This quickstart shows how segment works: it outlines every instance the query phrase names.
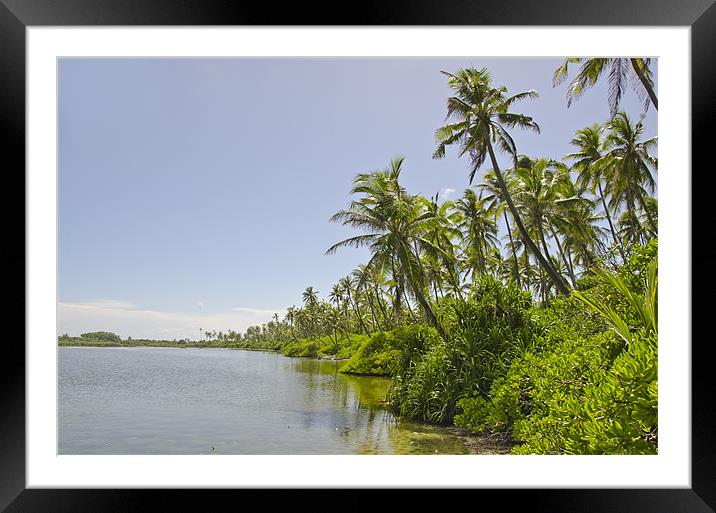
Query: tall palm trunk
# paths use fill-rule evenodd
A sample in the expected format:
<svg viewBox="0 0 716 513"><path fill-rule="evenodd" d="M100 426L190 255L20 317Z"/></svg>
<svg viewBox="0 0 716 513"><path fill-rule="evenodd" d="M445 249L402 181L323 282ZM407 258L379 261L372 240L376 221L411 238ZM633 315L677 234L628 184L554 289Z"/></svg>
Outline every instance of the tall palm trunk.
<svg viewBox="0 0 716 513"><path fill-rule="evenodd" d="M503 214L505 221L507 229L510 242L510 246L512 250L512 254L514 261L515 266L513 274L515 278L518 288L522 289L521 288L521 281L519 275L519 266L517 257L513 238L507 214L507 212L503 210Z"/></svg>
<svg viewBox="0 0 716 513"><path fill-rule="evenodd" d="M492 145L488 138L487 147L496 177L504 198L517 225L525 244L529 247L531 252L535 255L539 262L554 282L560 292L565 295L569 295L569 289L563 279L552 265L547 261L529 235L525 227L508 191L496 159ZM515 169L517 169L517 160L515 155Z"/></svg>
<svg viewBox="0 0 716 513"><path fill-rule="evenodd" d="M394 258L395 257L391 256L391 263L393 278L395 284L394 288L393 301L393 312L394 320L398 323L400 319L401 312L402 290L403 289L402 276L398 274L395 264Z"/></svg>
<svg viewBox="0 0 716 513"><path fill-rule="evenodd" d="M447 337L446 334L438 322L436 317L425 297L422 292L417 288L414 292L415 297L418 302L422 307L426 315L429 324L433 326L438 332L443 339L447 341Z"/></svg>
<svg viewBox="0 0 716 513"><path fill-rule="evenodd" d="M617 245L620 255L624 263L627 261L624 252L621 241L617 234L612 221L611 217L604 195L603 189L601 184L601 180L597 179L598 188L599 188L600 199L606 215L610 229L613 239Z"/></svg>
<svg viewBox="0 0 716 513"><path fill-rule="evenodd" d="M366 329L360 310L357 304L357 298L353 299L349 289L347 289L348 297L349 301L352 305L360 326L362 332L367 334L368 332Z"/></svg>
<svg viewBox="0 0 716 513"><path fill-rule="evenodd" d="M552 231L552 235L556 242L558 249L560 255L570 276L571 281L574 288L576 285L576 279L573 268L571 264L571 259L568 259L563 248L556 231L553 226Z"/></svg>
<svg viewBox="0 0 716 513"><path fill-rule="evenodd" d="M636 58L631 58L630 60L633 68L638 77L646 91L655 109L658 111L658 101L655 93L653 89L647 80L645 75L643 71L639 65Z"/></svg>
<svg viewBox="0 0 716 513"><path fill-rule="evenodd" d="M421 284L423 283L422 276L422 270L420 267L417 271L419 275L415 275L416 269L411 265L410 244L402 244L401 251L398 256L412 290L414 296L424 311L428 323L433 326L444 340L447 340L447 336L438 321L424 294ZM417 259L417 255L413 256Z"/></svg>
<svg viewBox="0 0 716 513"><path fill-rule="evenodd" d="M418 320L416 316L411 307L408 295L407 296L407 291L404 287L403 289L403 293L406 305L408 309L410 315L413 320L413 321L418 322Z"/></svg>
<svg viewBox="0 0 716 513"><path fill-rule="evenodd" d="M372 296L369 291L368 293L367 291L368 297L368 301L371 314L373 322L374 332L376 327L377 327L378 331L382 332L383 331L379 322L374 308Z"/></svg>
<svg viewBox="0 0 716 513"><path fill-rule="evenodd" d="M382 300L380 296L379 289L377 283L374 286L374 288L375 298L378 303L380 310L383 315L383 318L386 322L388 319L388 314Z"/></svg>

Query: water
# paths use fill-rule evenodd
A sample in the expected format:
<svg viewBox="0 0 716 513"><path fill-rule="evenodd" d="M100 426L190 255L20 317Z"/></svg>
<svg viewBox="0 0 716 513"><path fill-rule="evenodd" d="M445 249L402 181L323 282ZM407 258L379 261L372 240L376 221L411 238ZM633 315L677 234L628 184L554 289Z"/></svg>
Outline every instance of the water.
<svg viewBox="0 0 716 513"><path fill-rule="evenodd" d="M285 357L281 354L223 349L61 347L59 351L58 424L58 454L460 454L470 452L463 439L447 428L399 420L386 411L384 401L390 382L385 378L348 376L337 372L343 362Z"/></svg>

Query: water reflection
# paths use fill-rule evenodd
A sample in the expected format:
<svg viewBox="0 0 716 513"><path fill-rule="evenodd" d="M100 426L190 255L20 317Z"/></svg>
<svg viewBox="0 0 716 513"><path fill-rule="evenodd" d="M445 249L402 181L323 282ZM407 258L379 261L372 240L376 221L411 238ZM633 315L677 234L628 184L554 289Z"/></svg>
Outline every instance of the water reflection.
<svg viewBox="0 0 716 513"><path fill-rule="evenodd" d="M399 420L387 411L385 401L390 384L387 378L344 375L338 371L346 362L285 357L280 354L211 349L133 348L59 348L59 453L66 454L433 454L458 454L468 452L463 441L444 428Z"/></svg>

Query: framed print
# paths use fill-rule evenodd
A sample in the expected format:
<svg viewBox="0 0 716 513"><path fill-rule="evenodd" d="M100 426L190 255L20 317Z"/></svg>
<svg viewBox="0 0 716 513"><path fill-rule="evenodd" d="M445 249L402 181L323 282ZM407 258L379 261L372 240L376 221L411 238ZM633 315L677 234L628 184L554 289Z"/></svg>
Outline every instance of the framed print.
<svg viewBox="0 0 716 513"><path fill-rule="evenodd" d="M22 205L3 202L8 236L2 258L26 301L8 300L7 319L25 315L25 345L12 344L2 361L4 398L0 507L10 511L119 511L147 509L150 500L200 507L215 496L244 494L255 488L344 488L461 489L468 501L490 497L543 511L712 511L716 504L707 337L693 336L693 321L707 319L704 300L692 294L692 276L710 286L707 260L693 250L693 234L710 233L696 207L709 187L690 170L704 167L713 72L715 9L708 0L644 7L635 2L522 5L383 5L348 18L315 7L274 12L257 6L218 2L130 6L103 2L2 1L0 8L3 124L9 191Z"/></svg>

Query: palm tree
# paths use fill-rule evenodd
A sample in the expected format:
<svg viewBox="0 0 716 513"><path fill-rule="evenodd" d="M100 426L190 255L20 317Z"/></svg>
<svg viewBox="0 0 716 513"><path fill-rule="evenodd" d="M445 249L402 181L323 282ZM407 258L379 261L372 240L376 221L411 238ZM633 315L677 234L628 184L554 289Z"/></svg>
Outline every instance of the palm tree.
<svg viewBox="0 0 716 513"><path fill-rule="evenodd" d="M405 284L421 307L429 323L445 338L444 333L425 295L426 281L420 258L420 253L436 256L446 256L442 250L423 236L434 224L434 216L422 210L416 198L408 194L398 182L404 158L400 157L391 161L387 169L356 175L351 193L363 195L360 199L352 201L348 209L340 210L330 219L366 232L339 242L330 247L325 253L331 254L341 247L369 247L372 254L366 267L373 268L390 269L397 286L396 302Z"/></svg>
<svg viewBox="0 0 716 513"><path fill-rule="evenodd" d="M553 79L553 86L557 86L567 78L569 64L582 63L577 75L569 85L567 93L567 105L570 106L573 99L580 97L587 88L594 86L606 70L609 69L609 94L608 101L611 117L615 116L619 108L622 96L630 80L630 74L634 85L634 90L644 102L645 111L651 102L658 111L658 102L654 89L653 76L649 66L652 59L646 58L568 58L555 72Z"/></svg>
<svg viewBox="0 0 716 513"><path fill-rule="evenodd" d="M334 284L328 296L329 300L333 302L337 310L339 309L340 305L344 298L343 294L343 290L340 284L336 283L338 284Z"/></svg>
<svg viewBox="0 0 716 513"><path fill-rule="evenodd" d="M417 199L426 211L434 220L424 235L424 237L443 251L437 258L425 258L425 266L429 279L433 284L434 291L437 302L438 289L442 289L445 280L453 291L460 296L460 278L458 261L453 240L460 237L462 233L454 226L458 216L451 210L455 207L452 201L444 201L441 205L438 201L439 193L432 198L428 199L418 195Z"/></svg>
<svg viewBox="0 0 716 513"><path fill-rule="evenodd" d="M309 285L302 294L302 298L304 303L307 307L315 306L318 302L318 291L315 291L313 287Z"/></svg>
<svg viewBox="0 0 716 513"><path fill-rule="evenodd" d="M493 212L495 216L495 221L501 214L505 222L509 241L508 250L512 252L514 266L512 275L516 282L518 287L521 288L521 283L519 267L516 250L516 244L510 224L505 201L502 197L502 191L498 183L494 170L489 170L483 174L483 183L477 185L489 194L485 198L489 203L488 209ZM507 190L510 191L514 186L513 170L507 169L503 175Z"/></svg>
<svg viewBox="0 0 716 513"><path fill-rule="evenodd" d="M353 280L357 292L366 298L370 310L374 328L374 329L370 331L375 331L375 328L382 332L382 330L374 304L374 289L371 284L372 276L368 267L364 264L360 264L352 273Z"/></svg>
<svg viewBox="0 0 716 513"><path fill-rule="evenodd" d="M565 159L574 160L573 168L578 174L578 184L585 189L590 189L592 193L598 192L598 196L606 216L612 237L624 262L627 262L622 243L618 236L608 207L606 202L606 198L602 184L603 178L603 171L597 163L602 159L604 151L608 149L603 127L596 123L591 126L577 131L571 143L578 148L576 152L565 155Z"/></svg>
<svg viewBox="0 0 716 513"><path fill-rule="evenodd" d="M576 283L575 269L576 265L586 269L593 267L595 254L603 247L602 239L603 230L598 223L604 218L594 213L595 205L593 200L582 196L583 190L574 183L569 175L561 182L553 200L550 216L552 234L561 256L574 284Z"/></svg>
<svg viewBox="0 0 716 513"><path fill-rule="evenodd" d="M526 166L517 168L515 175L517 183L516 200L525 219L525 223L537 241L541 243L544 254L547 258L551 258L547 244L546 235L550 227L553 202L556 198L557 191L565 177L565 169L563 164L547 159L539 159L532 161L528 159Z"/></svg>
<svg viewBox="0 0 716 513"><path fill-rule="evenodd" d="M350 277L346 276L339 281L339 285L340 285L347 298L348 302L352 307L358 321L362 333L368 333L364 323L362 314L359 307L357 298L353 288L353 284Z"/></svg>
<svg viewBox="0 0 716 513"><path fill-rule="evenodd" d="M533 90L506 97L507 88L503 86L497 88L493 87L490 74L485 67L479 70L472 68L461 70L455 74L444 72L449 78L447 83L456 93L448 99L446 120L453 117L458 120L443 126L436 131L437 147L432 158L444 158L446 146L457 144L461 146L460 156L467 153L471 159L469 183L472 182L477 171L489 156L504 199L525 243L554 282L562 294L569 294L568 287L553 265L543 255L527 232L521 217L508 191L493 148L493 141L503 151L512 157L517 169L517 150L514 142L506 128L518 127L532 130L539 133L539 126L529 116L508 112L513 103L524 98L535 98L538 94Z"/></svg>
<svg viewBox="0 0 716 513"><path fill-rule="evenodd" d="M615 211L619 206L624 205L627 211L636 213L637 206L641 208L647 219L651 232L657 234L657 227L656 220L652 214L653 210L647 206L647 198L655 193L656 187L655 173L658 167L658 159L650 153L657 145L657 136L644 140L640 139L645 128L640 120L634 126L626 113L620 112L605 126L609 131L608 141L609 149L596 164L603 167L603 172L608 184L607 192L611 198L610 202Z"/></svg>
<svg viewBox="0 0 716 513"><path fill-rule="evenodd" d="M487 273L488 257L491 253L491 249L498 245L497 228L494 212L490 211L488 201L477 195L473 189L466 189L460 199L455 202L455 209L459 216L457 220L457 226L460 230L465 246L468 266L472 272L472 278L474 282L479 276Z"/></svg>

